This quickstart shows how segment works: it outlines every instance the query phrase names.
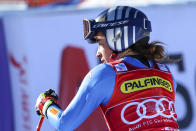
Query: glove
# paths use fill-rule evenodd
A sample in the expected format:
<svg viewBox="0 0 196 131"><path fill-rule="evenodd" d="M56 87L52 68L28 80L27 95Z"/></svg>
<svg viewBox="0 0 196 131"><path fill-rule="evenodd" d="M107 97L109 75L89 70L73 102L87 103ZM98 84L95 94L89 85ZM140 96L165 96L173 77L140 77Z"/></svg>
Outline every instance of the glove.
<svg viewBox="0 0 196 131"><path fill-rule="evenodd" d="M51 89L47 90L45 93L41 93L37 99L35 107L36 111L36 112L38 115L42 115L43 117L47 117L47 116L46 112L49 106L53 104L57 105L56 102L57 104L58 97L56 93Z"/></svg>

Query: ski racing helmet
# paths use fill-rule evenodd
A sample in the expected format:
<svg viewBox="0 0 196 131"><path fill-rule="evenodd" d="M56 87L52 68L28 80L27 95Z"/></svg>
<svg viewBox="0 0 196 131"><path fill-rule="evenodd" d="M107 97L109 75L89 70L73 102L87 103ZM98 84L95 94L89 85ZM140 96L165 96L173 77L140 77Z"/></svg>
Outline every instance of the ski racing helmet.
<svg viewBox="0 0 196 131"><path fill-rule="evenodd" d="M146 42L148 43L150 37L151 27L151 23L143 12L135 8L127 6L116 6L105 10L99 14L96 18L97 19L85 19L83 20L84 30L84 39L88 41L88 43L92 43L90 44L96 43L94 36L98 31L102 31L105 35L108 44L111 50L115 52L122 52L128 48L135 43L145 38Z"/></svg>

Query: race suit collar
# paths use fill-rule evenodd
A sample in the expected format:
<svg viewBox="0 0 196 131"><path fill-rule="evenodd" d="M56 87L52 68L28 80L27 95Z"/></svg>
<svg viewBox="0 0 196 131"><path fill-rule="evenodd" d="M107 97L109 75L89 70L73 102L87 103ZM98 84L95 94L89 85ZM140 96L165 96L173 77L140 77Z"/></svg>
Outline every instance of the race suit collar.
<svg viewBox="0 0 196 131"><path fill-rule="evenodd" d="M127 56L120 59L128 63L141 68L149 68L149 67L141 62L137 57L133 56ZM154 64L152 60L148 60L149 65L150 67L154 66Z"/></svg>

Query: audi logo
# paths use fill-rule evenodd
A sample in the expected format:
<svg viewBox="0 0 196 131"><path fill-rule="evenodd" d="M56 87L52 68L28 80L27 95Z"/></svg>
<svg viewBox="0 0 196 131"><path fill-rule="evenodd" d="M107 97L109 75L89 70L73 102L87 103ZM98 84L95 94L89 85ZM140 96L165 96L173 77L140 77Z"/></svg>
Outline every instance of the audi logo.
<svg viewBox="0 0 196 131"><path fill-rule="evenodd" d="M154 118L158 116L162 116L168 118L174 118L172 119L176 120L176 117L173 115L176 114L173 108L174 107L174 103L173 101L169 101L169 100L165 98L162 98L158 100L154 99L148 99L141 102L133 102L126 104L123 108L121 112L121 118L124 123L130 125L130 124L134 124L142 120L143 118L150 119ZM139 118L135 120L131 121L126 120L125 115L124 117L125 112L128 107L134 106L135 105L137 106L136 111L137 114ZM147 109L148 108L144 105L150 102L154 102L155 104L155 106L156 114L150 115L146 115ZM165 111L168 110L171 112L168 114L164 114L164 110ZM167 107L165 106L167 105L163 104L163 101L168 102ZM141 114L140 110L142 107L143 112Z"/></svg>

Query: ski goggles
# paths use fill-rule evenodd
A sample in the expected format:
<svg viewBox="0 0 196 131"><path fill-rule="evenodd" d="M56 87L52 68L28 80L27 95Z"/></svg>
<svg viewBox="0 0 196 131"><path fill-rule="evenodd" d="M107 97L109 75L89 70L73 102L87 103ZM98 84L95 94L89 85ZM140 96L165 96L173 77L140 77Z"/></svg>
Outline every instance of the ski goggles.
<svg viewBox="0 0 196 131"><path fill-rule="evenodd" d="M95 43L95 39L93 38L94 36L97 32L97 31L101 31L105 32L107 29L111 29L119 27L122 27L127 25L128 26L139 26L148 31L151 32L151 24L149 20L145 19L141 19L131 20L127 19L123 20L110 21L102 22L97 22L93 19L84 19L83 21L84 35L84 39L86 40L90 40L89 44L90 43Z"/></svg>
<svg viewBox="0 0 196 131"><path fill-rule="evenodd" d="M84 39L87 40L88 39L92 39L95 34L96 29L92 27L94 26L92 25L96 25L94 24L96 23L94 19L84 19L83 22L84 35Z"/></svg>

